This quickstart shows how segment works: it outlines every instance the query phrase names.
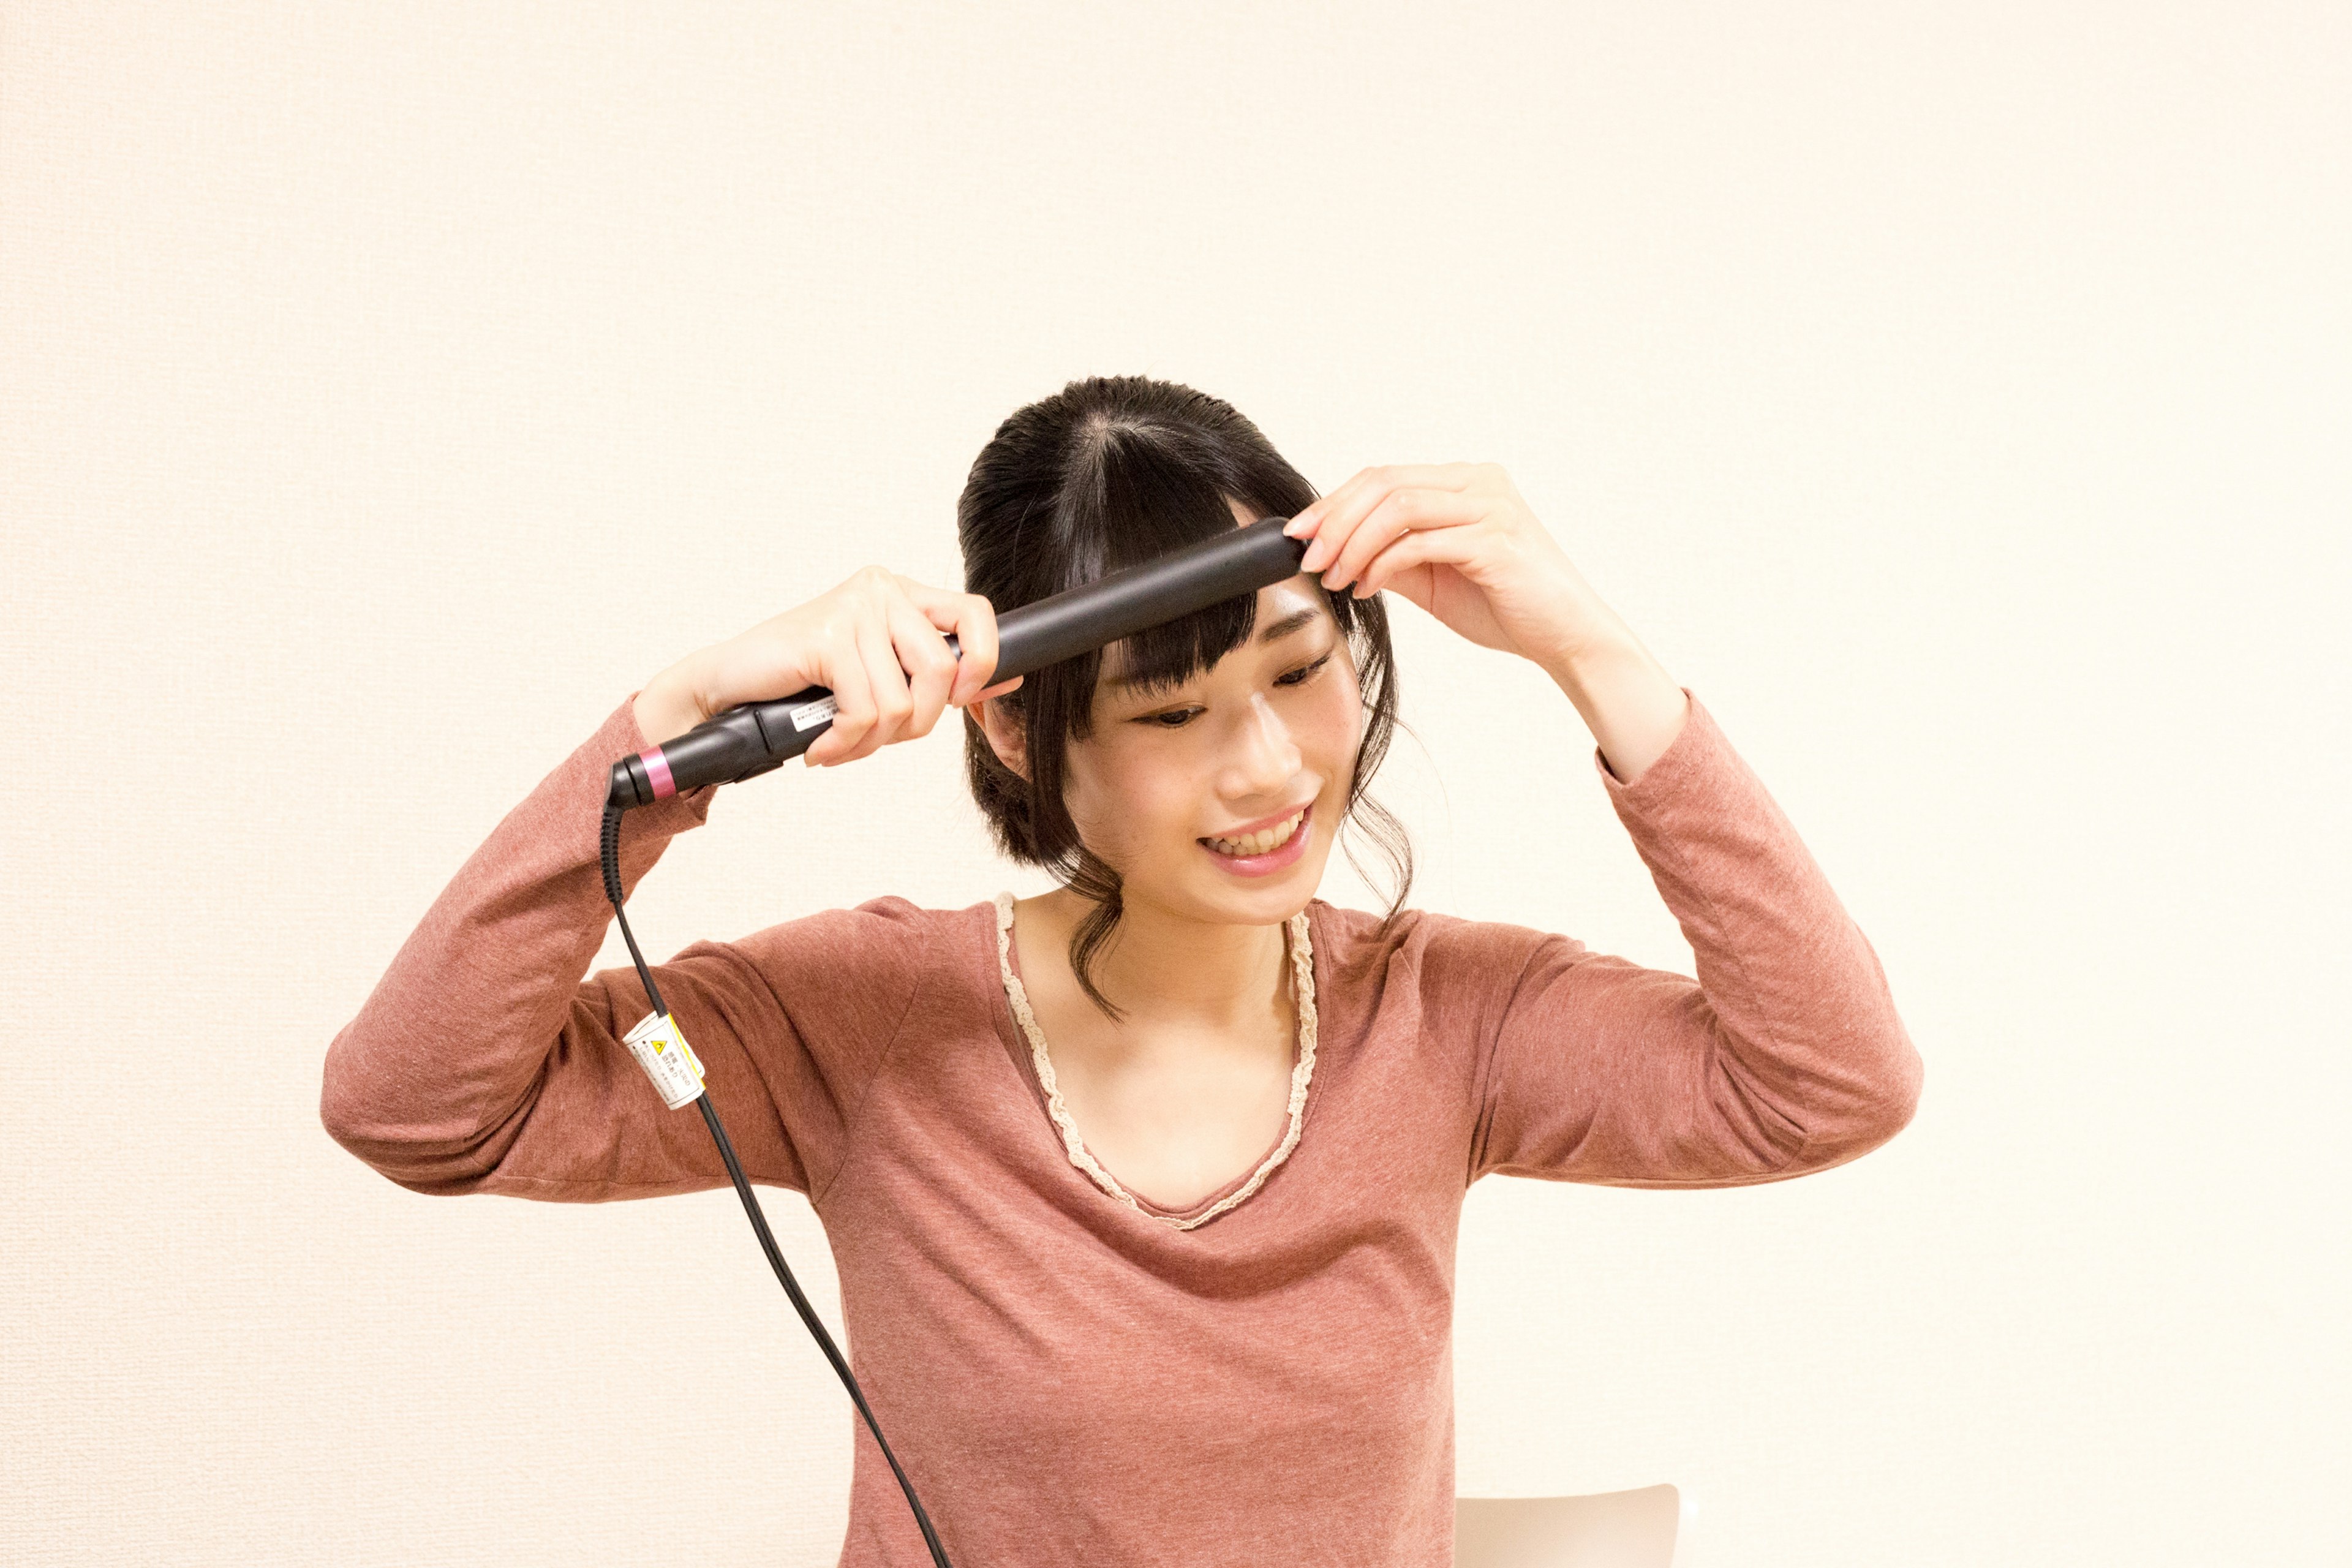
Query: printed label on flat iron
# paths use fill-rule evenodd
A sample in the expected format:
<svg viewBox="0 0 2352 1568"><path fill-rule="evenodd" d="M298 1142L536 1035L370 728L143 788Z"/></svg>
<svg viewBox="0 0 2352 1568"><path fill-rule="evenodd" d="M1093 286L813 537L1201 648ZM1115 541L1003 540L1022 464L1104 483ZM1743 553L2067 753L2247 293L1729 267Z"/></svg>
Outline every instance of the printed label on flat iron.
<svg viewBox="0 0 2352 1568"><path fill-rule="evenodd" d="M625 1037L625 1041L669 1109L676 1110L694 1100L703 1093L704 1068L686 1041L672 1015L649 1013Z"/></svg>
<svg viewBox="0 0 2352 1568"><path fill-rule="evenodd" d="M803 731L834 719L837 713L837 704L835 697L830 694L825 698L791 709L789 713L797 731Z"/></svg>

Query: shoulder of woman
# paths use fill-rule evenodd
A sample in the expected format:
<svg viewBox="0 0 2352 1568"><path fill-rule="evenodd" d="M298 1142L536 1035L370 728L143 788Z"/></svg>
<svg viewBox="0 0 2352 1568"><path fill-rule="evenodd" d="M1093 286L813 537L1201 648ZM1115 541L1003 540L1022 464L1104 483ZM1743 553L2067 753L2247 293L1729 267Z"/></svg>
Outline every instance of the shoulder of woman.
<svg viewBox="0 0 2352 1568"><path fill-rule="evenodd" d="M1318 921L1333 972L1383 987L1408 976L1426 1004L1464 1003L1479 1005L1509 994L1542 952L1551 950L1571 963L1587 954L1585 944L1571 937L1513 922L1472 919L1434 910L1406 909L1384 933L1380 914L1333 907Z"/></svg>
<svg viewBox="0 0 2352 1568"><path fill-rule="evenodd" d="M1318 898L1311 905L1318 962L1328 961L1334 969L1391 971L1402 963L1421 971L1425 980L1460 974L1489 974L1498 967L1516 973L1548 933L1506 922L1473 920L1430 910L1407 907L1384 925L1381 913L1333 905Z"/></svg>
<svg viewBox="0 0 2352 1568"><path fill-rule="evenodd" d="M852 906L823 909L766 927L729 945L755 968L783 1004L856 1010L863 1006L900 1007L930 969L956 962L955 926L969 911L927 908L898 895L886 895Z"/></svg>

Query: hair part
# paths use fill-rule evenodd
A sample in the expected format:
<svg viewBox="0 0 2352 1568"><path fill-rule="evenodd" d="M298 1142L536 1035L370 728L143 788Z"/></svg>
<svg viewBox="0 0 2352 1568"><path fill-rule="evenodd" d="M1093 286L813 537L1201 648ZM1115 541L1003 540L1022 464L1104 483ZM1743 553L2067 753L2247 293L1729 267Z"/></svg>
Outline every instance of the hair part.
<svg viewBox="0 0 2352 1568"><path fill-rule="evenodd" d="M1294 515L1318 499L1314 488L1230 404L1179 384L1133 376L1083 378L1008 416L977 457L958 505L966 591L985 596L999 615L1231 531L1236 524L1228 499L1258 517ZM1029 673L1018 689L995 700L1024 733L1027 778L1003 764L971 711L964 710L967 783L1000 850L1016 862L1041 867L1094 906L1074 930L1067 954L1081 990L1114 1022L1122 1013L1094 984L1090 965L1123 914L1118 874L1083 843L1064 800L1068 743L1090 738L1101 648ZM1360 877L1365 869L1347 837L1358 826L1395 885L1381 933L1396 921L1412 880L1412 847L1401 821L1365 793L1398 723L1393 656L1385 608L1379 597L1322 590L1355 661L1365 713L1339 842ZM1245 595L1139 633L1122 642L1123 673L1150 690L1177 687L1246 641L1255 623L1256 595Z"/></svg>

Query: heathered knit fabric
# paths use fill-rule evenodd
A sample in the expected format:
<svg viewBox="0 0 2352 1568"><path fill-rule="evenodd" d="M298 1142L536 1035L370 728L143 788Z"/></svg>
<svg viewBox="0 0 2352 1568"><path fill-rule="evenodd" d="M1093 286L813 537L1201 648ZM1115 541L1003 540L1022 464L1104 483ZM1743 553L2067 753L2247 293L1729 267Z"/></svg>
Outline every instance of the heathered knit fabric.
<svg viewBox="0 0 2352 1568"><path fill-rule="evenodd" d="M1696 698L1674 744L1629 787L1593 755L1602 786L1696 952L1696 979L1640 966L1531 928L1412 910L1383 938L1375 915L1313 900L1307 910L1319 1047L1294 1146L1246 1198L1192 1230L1118 1200L1076 1163L1053 1121L1000 973L994 900L936 910L888 896L686 948L655 972L751 1179L809 1194L834 1251L853 1367L960 1568L1232 1568L1242 1563L1438 1568L1451 1563L1454 1463L1450 1338L1457 1218L1467 1184L1487 1173L1660 1188L1782 1180L1853 1158L1894 1135L1912 1116L1922 1072L1874 954L1784 816ZM449 883L327 1055L321 1116L338 1142L393 1181L416 1191L592 1203L712 1189L728 1178L697 1111L667 1110L618 1038L648 1011L634 969L587 973L612 920L598 872L598 830L610 763L646 746L630 697L499 826ZM856 1447L844 1568L920 1568L929 1558L886 1464L843 1400ZM635 888L673 835L704 824L714 789L630 812L621 838L624 886Z"/></svg>

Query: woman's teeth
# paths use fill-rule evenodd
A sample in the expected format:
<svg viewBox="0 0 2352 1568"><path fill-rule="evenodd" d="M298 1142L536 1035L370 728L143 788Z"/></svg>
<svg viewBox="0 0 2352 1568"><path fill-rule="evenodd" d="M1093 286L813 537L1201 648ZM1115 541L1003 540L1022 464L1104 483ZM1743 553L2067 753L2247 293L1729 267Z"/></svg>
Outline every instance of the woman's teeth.
<svg viewBox="0 0 2352 1568"><path fill-rule="evenodd" d="M1305 813L1303 809L1275 826L1238 839L1212 837L1204 841L1220 853L1236 857L1265 853L1286 842L1297 829Z"/></svg>

